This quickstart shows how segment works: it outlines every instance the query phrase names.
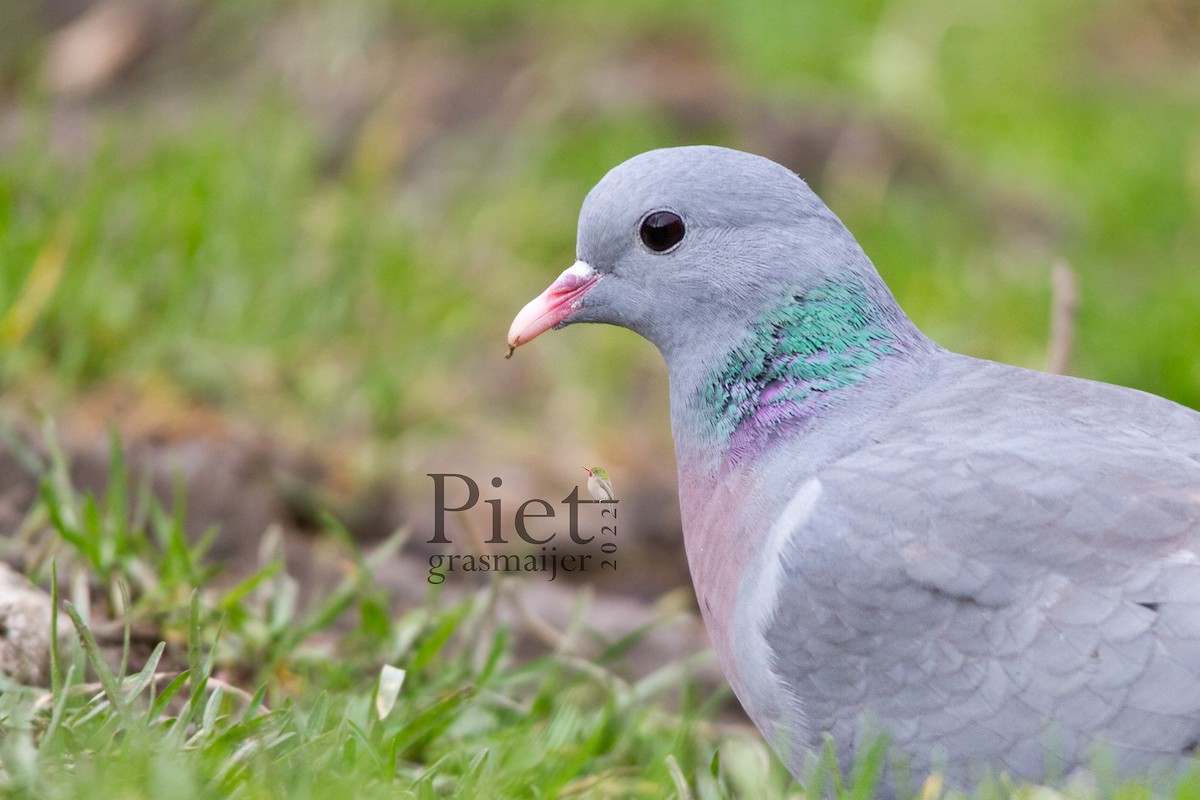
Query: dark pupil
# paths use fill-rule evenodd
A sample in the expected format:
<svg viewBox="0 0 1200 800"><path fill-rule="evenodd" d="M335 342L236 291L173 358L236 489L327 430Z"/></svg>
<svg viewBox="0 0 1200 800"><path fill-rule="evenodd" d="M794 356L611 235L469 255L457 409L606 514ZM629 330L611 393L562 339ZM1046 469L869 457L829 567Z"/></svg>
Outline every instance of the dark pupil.
<svg viewBox="0 0 1200 800"><path fill-rule="evenodd" d="M640 234L642 240L647 247L656 252L662 252L674 246L682 240L685 230L683 221L678 214L667 211L658 211L647 216L641 225Z"/></svg>

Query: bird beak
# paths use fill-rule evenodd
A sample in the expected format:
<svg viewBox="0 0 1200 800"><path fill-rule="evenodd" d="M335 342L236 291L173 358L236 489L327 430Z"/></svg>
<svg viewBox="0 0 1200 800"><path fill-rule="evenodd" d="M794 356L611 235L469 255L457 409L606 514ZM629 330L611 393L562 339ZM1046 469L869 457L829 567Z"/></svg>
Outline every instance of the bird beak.
<svg viewBox="0 0 1200 800"><path fill-rule="evenodd" d="M508 350L505 358L510 358L515 349L562 322L568 316L579 308L581 297L602 277L590 265L582 261L577 261L567 269L543 292L524 306L512 323L507 338Z"/></svg>

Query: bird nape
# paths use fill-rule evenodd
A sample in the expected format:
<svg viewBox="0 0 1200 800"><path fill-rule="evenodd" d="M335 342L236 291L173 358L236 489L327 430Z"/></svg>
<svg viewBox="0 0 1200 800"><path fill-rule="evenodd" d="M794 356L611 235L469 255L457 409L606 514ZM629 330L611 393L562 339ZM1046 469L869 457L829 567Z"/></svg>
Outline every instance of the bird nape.
<svg viewBox="0 0 1200 800"><path fill-rule="evenodd" d="M519 312L508 335L509 348L519 347L549 329L586 321L621 325L650 339L666 359L677 457L684 539L698 602L725 674L749 715L795 775L828 732L846 765L870 731L885 731L916 780L935 769L964 789L988 773L1038 781L1086 767L1099 748L1126 774L1163 766L1182 769L1200 740L1200 414L1167 400L1127 388L1022 369L951 353L929 340L907 318L854 238L799 177L765 158L717 147L685 147L647 152L612 169L587 196L580 215L576 263Z"/></svg>

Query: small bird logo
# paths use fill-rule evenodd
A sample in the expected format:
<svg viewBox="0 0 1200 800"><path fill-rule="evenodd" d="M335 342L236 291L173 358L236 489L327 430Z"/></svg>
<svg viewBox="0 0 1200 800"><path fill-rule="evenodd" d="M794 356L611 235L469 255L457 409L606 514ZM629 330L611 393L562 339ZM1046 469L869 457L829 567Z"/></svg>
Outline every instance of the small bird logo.
<svg viewBox="0 0 1200 800"><path fill-rule="evenodd" d="M613 484L609 475L603 467L584 468L588 474L587 489L594 500L601 502L615 502L615 497Z"/></svg>
<svg viewBox="0 0 1200 800"><path fill-rule="evenodd" d="M608 471L603 467L594 467L590 469L584 467L588 475L588 494L592 495L592 500L598 500L602 503L610 503L618 497L612 493L612 479L608 475Z"/></svg>

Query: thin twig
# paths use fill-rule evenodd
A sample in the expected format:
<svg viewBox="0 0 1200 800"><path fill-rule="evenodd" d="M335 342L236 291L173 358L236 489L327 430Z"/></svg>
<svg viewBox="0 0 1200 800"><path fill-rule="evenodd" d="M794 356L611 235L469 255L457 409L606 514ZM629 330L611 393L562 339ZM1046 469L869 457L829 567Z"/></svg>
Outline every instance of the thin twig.
<svg viewBox="0 0 1200 800"><path fill-rule="evenodd" d="M1079 303L1077 280L1076 274L1065 261L1057 261L1052 268L1051 281L1052 294L1051 303L1050 338L1046 363L1046 371L1055 374L1066 374L1069 370L1075 339L1075 318Z"/></svg>
<svg viewBox="0 0 1200 800"><path fill-rule="evenodd" d="M505 593L509 601L516 612L525 629L544 644L556 652L562 653L568 651L570 644L565 634L526 607L517 591L510 586L505 586Z"/></svg>

